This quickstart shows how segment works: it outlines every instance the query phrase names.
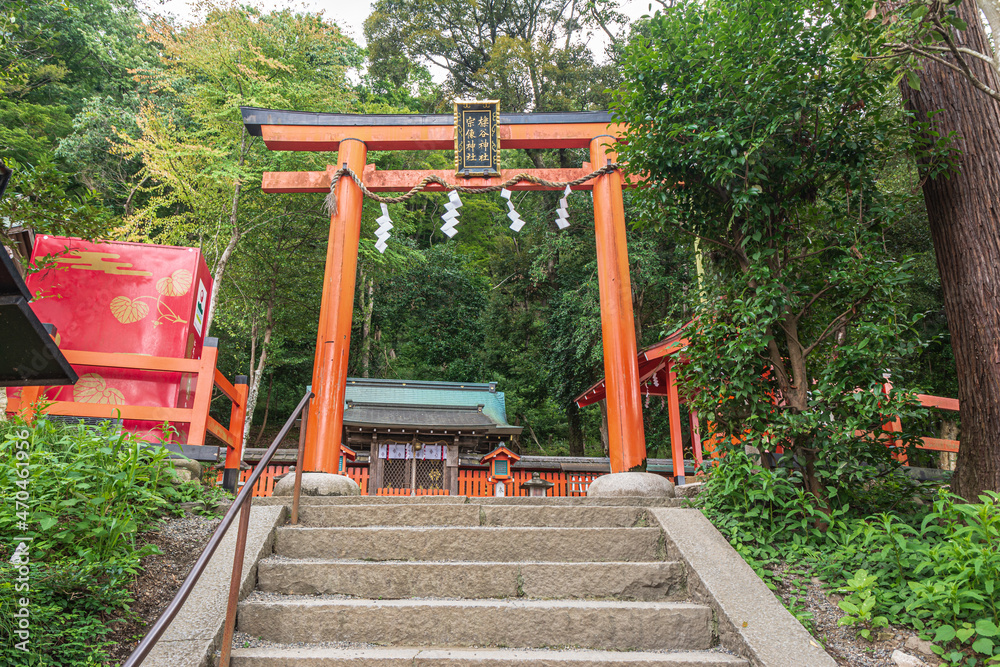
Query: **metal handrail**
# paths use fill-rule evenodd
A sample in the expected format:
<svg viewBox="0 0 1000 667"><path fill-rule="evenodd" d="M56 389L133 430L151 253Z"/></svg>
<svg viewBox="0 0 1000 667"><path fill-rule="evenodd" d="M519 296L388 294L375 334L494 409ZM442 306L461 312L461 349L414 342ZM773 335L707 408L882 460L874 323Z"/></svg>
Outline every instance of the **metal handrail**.
<svg viewBox="0 0 1000 667"><path fill-rule="evenodd" d="M308 405L314 394L309 388L277 436L260 460L213 534L202 553L170 603L121 667L136 667L141 664L174 619L193 589L239 511L240 517L231 583L219 667L228 667L231 648L236 606L238 599L251 504L248 500L252 495L254 486L298 416ZM297 483L293 503L297 508L299 487ZM296 467L297 476L301 475L299 463Z"/></svg>

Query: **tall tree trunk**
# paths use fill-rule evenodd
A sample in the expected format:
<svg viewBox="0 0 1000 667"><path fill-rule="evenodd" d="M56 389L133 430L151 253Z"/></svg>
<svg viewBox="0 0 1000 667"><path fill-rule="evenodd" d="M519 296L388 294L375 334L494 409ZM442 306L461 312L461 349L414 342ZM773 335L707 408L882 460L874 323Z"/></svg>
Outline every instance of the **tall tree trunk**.
<svg viewBox="0 0 1000 667"><path fill-rule="evenodd" d="M274 325L274 307L276 299L277 268L275 268L267 307L265 322L265 327L256 369L252 369L243 437L244 444L249 440L253 416L259 394L259 390L268 354L267 348L272 336Z"/></svg>
<svg viewBox="0 0 1000 667"><path fill-rule="evenodd" d="M600 432L604 456L609 456L609 432L608 415L607 400L602 398L599 402L601 413L601 421Z"/></svg>
<svg viewBox="0 0 1000 667"><path fill-rule="evenodd" d="M211 329L218 296L227 265L243 233L240 229L238 223L238 216L242 181L237 177L234 182L234 188L229 219L231 230L230 238L225 249L218 259L213 276L213 283L204 325L203 335L208 336ZM245 162L247 145L247 134L245 126L241 132L241 140L240 155L238 164L241 168Z"/></svg>
<svg viewBox="0 0 1000 667"><path fill-rule="evenodd" d="M369 278L366 285L364 279L364 275L362 272L362 310L363 314L362 331L361 360L361 367L362 377L368 378L369 374L371 343L371 325L373 310L373 279ZM364 293L365 289L367 293L367 299Z"/></svg>
<svg viewBox="0 0 1000 667"><path fill-rule="evenodd" d="M1000 354L1000 103L973 88L960 74L940 64L924 61L919 92L902 85L903 99L920 121L927 121L930 114L941 109L931 120L932 127L943 137L954 131L957 135L956 147L962 151L957 172L924 181L923 190L942 286L945 308L958 375L962 439L951 490L972 501L984 490L1000 491ZM967 22L968 29L956 35L960 44L986 54L990 51L974 0L966 0L957 7L958 16ZM982 81L996 90L1000 87L997 74L987 63L968 57L968 64Z"/></svg>
<svg viewBox="0 0 1000 667"><path fill-rule="evenodd" d="M211 330L211 326L213 322L218 296L227 265L241 237L241 232L237 227L233 227L231 231L231 235L226 247L217 261L213 275L213 281L210 298L204 325L204 335L208 336Z"/></svg>
<svg viewBox="0 0 1000 667"><path fill-rule="evenodd" d="M585 452L583 434L580 420L579 409L575 402L571 402L566 410L569 426L569 452L571 456L584 456Z"/></svg>
<svg viewBox="0 0 1000 667"><path fill-rule="evenodd" d="M272 376L269 380L269 386L265 404L265 410L261 427L254 442L254 447L258 446L264 434L268 419L270 402L272 393L274 376L272 372Z"/></svg>

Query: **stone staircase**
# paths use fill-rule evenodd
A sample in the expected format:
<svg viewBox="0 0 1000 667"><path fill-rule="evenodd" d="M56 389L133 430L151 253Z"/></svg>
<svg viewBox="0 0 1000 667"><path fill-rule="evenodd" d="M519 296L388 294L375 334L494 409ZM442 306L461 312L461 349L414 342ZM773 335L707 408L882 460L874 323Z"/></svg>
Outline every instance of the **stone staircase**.
<svg viewBox="0 0 1000 667"><path fill-rule="evenodd" d="M668 559L663 530L650 511L642 507L604 504L591 499L440 499L402 498L344 499L303 497L299 525L278 527L272 555L258 564L257 589L239 605L233 667L400 667L404 665L459 667L584 667L638 665L646 667L732 667L749 665L748 661L720 650L714 609L691 601L684 564Z"/></svg>

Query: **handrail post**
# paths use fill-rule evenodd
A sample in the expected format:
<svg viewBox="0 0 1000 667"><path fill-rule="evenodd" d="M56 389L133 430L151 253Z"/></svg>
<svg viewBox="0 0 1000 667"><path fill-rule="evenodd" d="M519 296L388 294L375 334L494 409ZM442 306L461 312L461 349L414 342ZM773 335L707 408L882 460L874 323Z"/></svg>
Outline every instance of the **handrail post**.
<svg viewBox="0 0 1000 667"><path fill-rule="evenodd" d="M295 468L295 477L291 515L291 525L297 525L302 476L307 423L311 399L306 404L301 416L298 450ZM311 385L307 389L307 393L311 393Z"/></svg>
<svg viewBox="0 0 1000 667"><path fill-rule="evenodd" d="M239 482L241 463L243 456L243 438L245 430L245 420L247 409L247 398L249 391L247 376L241 375L235 377L234 388L238 394L239 403L231 402L231 413L229 427L229 434L233 437L235 444L227 448L223 477L223 488L235 494Z"/></svg>
<svg viewBox="0 0 1000 667"><path fill-rule="evenodd" d="M235 623L235 618L241 585L244 556L246 545L251 506L251 501L247 500L242 504L236 542L227 609L221 648L221 653L218 667L229 667L231 649Z"/></svg>

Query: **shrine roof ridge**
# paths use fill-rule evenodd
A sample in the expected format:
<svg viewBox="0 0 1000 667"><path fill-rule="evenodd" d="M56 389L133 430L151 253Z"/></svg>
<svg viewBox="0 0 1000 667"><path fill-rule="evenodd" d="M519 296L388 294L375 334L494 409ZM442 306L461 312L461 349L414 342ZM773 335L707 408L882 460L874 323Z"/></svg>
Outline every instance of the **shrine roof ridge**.
<svg viewBox="0 0 1000 667"><path fill-rule="evenodd" d="M405 387L413 389L427 389L464 391L474 391L478 392L496 390L497 383L495 381L486 383L466 382L439 381L396 379L347 377L347 386L362 387L366 386L375 387Z"/></svg>
<svg viewBox="0 0 1000 667"><path fill-rule="evenodd" d="M265 125L307 126L453 126L455 114L357 114L295 111L252 107L241 107L243 122L251 136L262 136L261 127ZM499 113L499 125L599 123L615 123L612 113L605 111L577 111L573 112L537 112Z"/></svg>

